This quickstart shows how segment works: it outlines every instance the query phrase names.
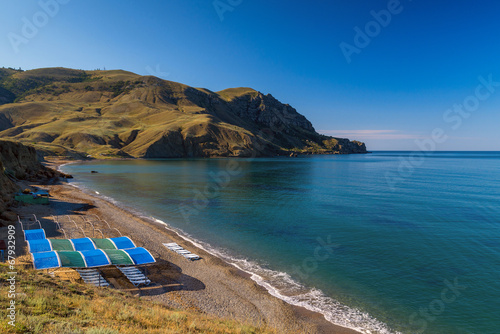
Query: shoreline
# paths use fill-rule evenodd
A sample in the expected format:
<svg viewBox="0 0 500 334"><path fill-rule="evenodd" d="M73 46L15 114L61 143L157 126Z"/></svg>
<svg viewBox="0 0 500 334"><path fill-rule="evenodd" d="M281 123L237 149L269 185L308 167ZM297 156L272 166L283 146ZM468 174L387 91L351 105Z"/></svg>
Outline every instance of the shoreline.
<svg viewBox="0 0 500 334"><path fill-rule="evenodd" d="M59 201L81 199L88 206L94 207L87 214L97 214L107 220L114 227L118 227L126 235L131 236L134 242L139 241L149 249L147 235L156 232L170 239L162 242L169 242L173 241L201 256L204 260L192 262L181 259L176 259L173 253L159 258L169 261L179 268L181 272L191 267L204 265L209 262L209 271L223 271L225 278L221 281L232 280L244 280L243 284L258 294L258 298L262 298L274 304L272 308L260 307L255 310L259 315L238 316L235 311L220 305L215 305L213 312L202 310L203 313L234 319L246 322L253 318L250 322L251 325L258 326L265 324L282 332L291 333L336 333L345 334L368 333L363 330L350 328L335 324L324 317L326 316L318 311L293 304L280 297L275 295L271 292L272 286L266 287L267 283L254 278L255 273L246 270L206 248L188 235L183 235L182 231L178 231L166 223L153 217L144 216L134 209L120 206L113 200L99 194L95 195L92 189L79 187L69 183L45 186L51 191L51 196ZM146 298L162 300L167 304L174 307L184 304L193 304L192 297L182 289L178 291L166 291L157 296L150 296ZM118 223L107 215L111 213L105 211L112 211L111 216L127 216L142 225L147 231L144 235L138 236L133 227ZM49 161L46 166L58 170L66 164L77 163L85 161ZM174 303L165 300L167 294L174 294L183 295L180 302ZM286 314L284 319L283 315L276 317L274 313ZM200 278L199 281L203 284L207 279ZM222 306L224 311L216 310ZM218 293L226 294L227 290ZM168 252L161 244L158 245ZM248 302L250 296L245 296ZM139 228L138 224L133 226ZM274 318L275 320L265 319Z"/></svg>

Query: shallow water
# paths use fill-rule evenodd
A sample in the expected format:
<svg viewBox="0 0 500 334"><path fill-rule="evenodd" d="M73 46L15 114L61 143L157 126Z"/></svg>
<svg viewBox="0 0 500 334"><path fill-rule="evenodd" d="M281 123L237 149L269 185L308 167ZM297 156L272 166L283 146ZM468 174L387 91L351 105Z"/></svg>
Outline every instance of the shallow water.
<svg viewBox="0 0 500 334"><path fill-rule="evenodd" d="M498 333L500 301L500 153L466 152L438 152L420 159L405 152L376 152L368 155L312 156L294 158L101 161L67 165L61 169L75 176L75 184L94 190L140 212L157 218L182 231L249 272L274 294L290 302L320 311L331 321L345 326L377 332L428 333Z"/></svg>

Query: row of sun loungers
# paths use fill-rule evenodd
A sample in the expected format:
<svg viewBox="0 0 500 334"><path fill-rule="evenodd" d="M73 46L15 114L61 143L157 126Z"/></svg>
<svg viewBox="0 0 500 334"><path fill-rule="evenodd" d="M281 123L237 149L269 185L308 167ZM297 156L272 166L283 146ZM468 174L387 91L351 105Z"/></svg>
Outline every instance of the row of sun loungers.
<svg viewBox="0 0 500 334"><path fill-rule="evenodd" d="M176 243L164 243L163 245L170 250L175 252L185 257L186 259L194 261L195 260L199 260L200 258L201 257L195 254L194 254L180 246Z"/></svg>
<svg viewBox="0 0 500 334"><path fill-rule="evenodd" d="M101 287L110 285L95 267L113 265L121 271L134 286L143 284L148 285L152 282L137 268L131 266L148 264L156 262L150 252L144 248L136 246L130 238L123 236L112 238L97 238L47 239L45 232L35 215L33 223L23 223L19 216L19 222L23 230L25 238L28 244L28 249L32 256L34 269L51 269L67 267L76 270L85 283ZM34 229L27 229L31 225L36 225Z"/></svg>
<svg viewBox="0 0 500 334"><path fill-rule="evenodd" d="M86 284L91 284L98 287L105 287L109 286L109 284L100 274L97 270L93 269L75 269Z"/></svg>
<svg viewBox="0 0 500 334"><path fill-rule="evenodd" d="M107 287L110 285L102 276L96 269L75 269L86 284L91 284L98 287ZM134 267L120 267L116 266L127 278L134 286L136 286L143 284L148 286L151 282L138 268Z"/></svg>
<svg viewBox="0 0 500 334"><path fill-rule="evenodd" d="M88 238L66 239L33 239L30 234L26 233L25 238L28 244L29 250L32 253L36 253L50 251L81 251L101 249L122 249L120 250L136 248L136 246L130 238L125 236L114 238ZM39 232L42 236L43 229ZM30 230L34 232L38 230ZM24 232L30 232L29 230Z"/></svg>
<svg viewBox="0 0 500 334"><path fill-rule="evenodd" d="M133 267L120 267L116 266L127 278L134 286L137 286L141 284L148 285L152 282L137 268Z"/></svg>

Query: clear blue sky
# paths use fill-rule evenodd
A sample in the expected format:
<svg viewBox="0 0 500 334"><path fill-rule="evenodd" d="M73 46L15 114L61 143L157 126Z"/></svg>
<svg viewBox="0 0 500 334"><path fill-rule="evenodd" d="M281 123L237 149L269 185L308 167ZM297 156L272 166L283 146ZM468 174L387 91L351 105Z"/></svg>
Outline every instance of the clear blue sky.
<svg viewBox="0 0 500 334"><path fill-rule="evenodd" d="M430 140L433 129L441 128L447 139L435 145L437 150L500 150L500 87L493 86L488 97L486 88L480 89L481 100L474 97L479 75L500 82L500 1L446 1L402 0L398 7L394 1L297 1L225 0L131 1L61 0L56 13L52 0L42 0L49 5L50 16L46 14L38 1L2 1L0 15L0 66L28 69L57 66L85 69L123 69L145 75L154 74L162 78L216 91L230 87L249 86L291 105L308 118L319 132L332 135L365 141L370 150L418 150L415 140ZM349 64L340 47L342 42L355 47L355 26L365 31L367 23L371 36L368 45L358 44L357 53L351 53ZM375 24L371 11L379 12L390 7L392 11L390 23ZM460 114L446 110L467 101L470 112ZM25 28L26 22L40 25L36 33Z"/></svg>

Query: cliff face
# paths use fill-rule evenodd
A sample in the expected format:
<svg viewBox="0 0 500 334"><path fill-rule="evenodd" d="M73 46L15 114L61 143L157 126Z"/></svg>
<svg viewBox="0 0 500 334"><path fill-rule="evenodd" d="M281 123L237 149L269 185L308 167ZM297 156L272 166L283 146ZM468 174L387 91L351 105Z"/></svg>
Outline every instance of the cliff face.
<svg viewBox="0 0 500 334"><path fill-rule="evenodd" d="M324 136L317 133L311 123L288 104L283 104L269 94L265 95L250 88L235 88L214 92L148 76L140 76L126 71L96 71L88 72L59 68L51 68L28 71L9 71L0 73L1 102L0 109L0 137L9 138L32 145L45 154L92 156L97 157L114 156L152 158L232 156L269 156L293 152L318 153L365 153L364 145L347 140ZM339 145L329 145L327 140L337 140Z"/></svg>
<svg viewBox="0 0 500 334"><path fill-rule="evenodd" d="M5 219L4 214L7 208L7 206L12 200L12 195L16 188L15 184L4 174L4 167L2 162L0 159L0 220L3 220ZM0 225L2 222L0 221Z"/></svg>
<svg viewBox="0 0 500 334"><path fill-rule="evenodd" d="M41 165L37 158L36 150L32 147L26 146L20 143L10 141L0 140L0 158L6 171L12 173L10 174L19 179L33 179L39 176L46 176L47 169Z"/></svg>
<svg viewBox="0 0 500 334"><path fill-rule="evenodd" d="M366 147L364 143L357 141L351 141L347 139L335 138L330 138L323 141L325 149L331 152L346 153L366 153Z"/></svg>
<svg viewBox="0 0 500 334"><path fill-rule="evenodd" d="M45 167L38 161L35 149L16 142L0 140L0 223L4 220L11 220L13 216L6 213L8 205L12 202L14 193L19 187L11 180L15 178L21 180L36 180L57 177L59 173ZM12 177L10 179L7 174Z"/></svg>
<svg viewBox="0 0 500 334"><path fill-rule="evenodd" d="M235 114L242 118L256 123L261 124L274 131L289 133L294 129L302 129L314 133L315 131L312 125L304 116L299 114L296 110L287 104L283 104L277 100L270 94L264 95L257 91L235 97L230 103L230 107Z"/></svg>

